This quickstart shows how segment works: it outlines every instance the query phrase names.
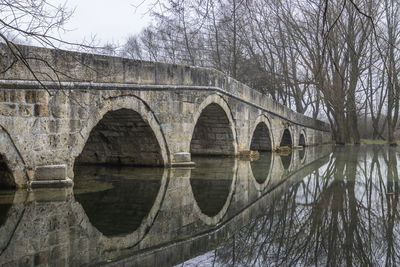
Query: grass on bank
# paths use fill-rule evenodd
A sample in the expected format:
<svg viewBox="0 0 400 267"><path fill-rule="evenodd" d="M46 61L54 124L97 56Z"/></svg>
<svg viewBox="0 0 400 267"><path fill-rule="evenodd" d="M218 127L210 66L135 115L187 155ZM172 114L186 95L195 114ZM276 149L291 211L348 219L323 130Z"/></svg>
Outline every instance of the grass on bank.
<svg viewBox="0 0 400 267"><path fill-rule="evenodd" d="M361 139L361 143L366 144L388 144L388 141L387 140L375 139ZM400 147L400 141L396 141L397 145L399 145Z"/></svg>

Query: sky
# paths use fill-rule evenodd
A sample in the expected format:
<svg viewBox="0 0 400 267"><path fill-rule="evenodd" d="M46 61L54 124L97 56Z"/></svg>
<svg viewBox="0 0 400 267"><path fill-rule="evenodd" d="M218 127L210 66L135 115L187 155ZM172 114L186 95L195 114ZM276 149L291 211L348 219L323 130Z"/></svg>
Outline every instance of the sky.
<svg viewBox="0 0 400 267"><path fill-rule="evenodd" d="M128 36L139 32L146 26L150 24L151 18L147 11L154 1L152 0L65 0L49 0L49 2L56 5L66 3L68 8L75 9L73 16L64 26L68 31L61 36L66 41L79 43L85 38L89 41L94 35L99 43L112 43L123 44ZM135 6L139 6L136 10Z"/></svg>

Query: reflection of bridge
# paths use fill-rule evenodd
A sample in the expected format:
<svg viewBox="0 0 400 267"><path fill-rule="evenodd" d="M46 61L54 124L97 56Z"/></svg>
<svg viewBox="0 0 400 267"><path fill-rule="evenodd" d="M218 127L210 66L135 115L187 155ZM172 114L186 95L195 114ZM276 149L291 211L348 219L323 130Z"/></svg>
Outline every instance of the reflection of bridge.
<svg viewBox="0 0 400 267"><path fill-rule="evenodd" d="M30 66L48 90L43 90L25 66L17 63L0 76L0 159L7 164L17 185L68 182L74 176L73 169L76 160L82 163L112 163L138 165L155 165L174 166L191 164L191 154L220 155L237 155L253 150L272 150L281 145L314 145L329 142L331 137L328 125L294 112L256 91L215 70L202 68L140 61L96 55L51 50L32 47L22 47L22 51L29 60ZM2 64L12 63L13 58L9 51L1 44Z"/></svg>
<svg viewBox="0 0 400 267"><path fill-rule="evenodd" d="M0 266L7 263L11 266L16 265L23 260L29 263L60 265L83 265L91 263L103 262L109 259L117 259L143 250L147 251L144 257L126 259L131 261L140 260L138 266L157 265L155 254L159 253L163 263L176 264L205 249L204 244L212 243L232 227L239 227L246 223L252 216L256 216L264 211L270 200L286 190L293 180L298 181L327 162L330 150L324 149L306 148L305 155L302 160L296 152L292 157L289 169L285 170L278 154L273 153L265 178L256 180L253 175L255 171L249 161L222 159L214 163L212 177L206 177L190 168L181 168L165 169L160 174L158 192L148 213L137 227L130 232L106 235L96 228L90 209L97 203L86 206L82 197L72 194L72 189L36 189L32 191L18 190L14 197L14 203L8 210L7 216L0 228L0 233L3 238L0 243ZM217 215L206 215L202 201L214 201L213 199L207 200L200 195L205 192L196 189L196 184L192 180L199 180L202 175L209 187L204 190L212 192L208 196L215 196L214 190L221 191L212 184L215 173L222 173L216 176L230 182L226 183L229 192ZM122 195L119 199L124 203L128 197L135 198L138 194L130 194L129 190L122 188L114 188ZM166 251L158 249L152 252L151 247L167 246ZM126 220L127 227L115 223L125 229L129 229L132 222ZM121 212L130 213L129 209L121 209ZM100 197L97 205L102 205ZM212 233L211 238L205 233ZM287 178L289 182L282 184ZM222 184L218 178L217 183ZM220 171L216 166L221 166ZM126 183L121 187L127 187Z"/></svg>

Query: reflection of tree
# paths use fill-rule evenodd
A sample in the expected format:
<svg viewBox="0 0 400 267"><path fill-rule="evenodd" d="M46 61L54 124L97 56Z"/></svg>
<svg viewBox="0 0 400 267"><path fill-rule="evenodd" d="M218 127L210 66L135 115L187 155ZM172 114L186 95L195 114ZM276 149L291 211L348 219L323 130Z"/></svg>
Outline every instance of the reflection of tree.
<svg viewBox="0 0 400 267"><path fill-rule="evenodd" d="M399 207L399 182L396 151L392 148L380 147L360 147L351 149L345 148L336 150L332 155L329 162L293 186L270 206L261 217L253 219L249 224L220 246L216 253L216 262L224 264L232 264L235 258L235 265L265 265L273 264L279 266L310 265L321 266L364 266L379 265L394 266L400 264Z"/></svg>
<svg viewBox="0 0 400 267"><path fill-rule="evenodd" d="M383 220L386 234L387 244L387 250L386 260L385 264L391 266L395 265L399 263L399 251L396 251L396 248L399 248L399 240L394 238L399 236L396 231L395 225L398 218L398 207L397 209L399 198L399 180L397 166L397 159L395 151L392 149L390 149L384 159L387 166L387 179L386 202L386 206L387 218ZM384 211L382 208L382 217L384 217ZM399 230L397 227L397 231Z"/></svg>

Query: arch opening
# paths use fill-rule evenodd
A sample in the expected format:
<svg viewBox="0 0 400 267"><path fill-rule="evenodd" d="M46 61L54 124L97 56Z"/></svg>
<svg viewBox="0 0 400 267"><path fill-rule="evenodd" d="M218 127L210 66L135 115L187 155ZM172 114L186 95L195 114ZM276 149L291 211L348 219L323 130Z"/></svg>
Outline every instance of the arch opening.
<svg viewBox="0 0 400 267"><path fill-rule="evenodd" d="M12 173L8 167L4 157L0 154L0 189L7 189L16 188L16 186L13 174Z"/></svg>
<svg viewBox="0 0 400 267"><path fill-rule="evenodd" d="M299 139L299 146L305 147L306 145L305 138L303 133L301 133Z"/></svg>
<svg viewBox="0 0 400 267"><path fill-rule="evenodd" d="M163 166L164 164L160 146L156 137L150 125L146 122L138 112L124 108L107 112L104 116L92 130L81 154L76 158L75 162L79 164L103 164L120 165L143 166Z"/></svg>
<svg viewBox="0 0 400 267"><path fill-rule="evenodd" d="M292 147L292 140L290 132L288 129L285 129L283 134L282 137L280 144L281 147L285 146L290 147Z"/></svg>
<svg viewBox="0 0 400 267"><path fill-rule="evenodd" d="M267 126L264 122L260 122L254 131L253 136L251 141L250 150L257 151L271 151L272 149L272 144L270 136L270 132Z"/></svg>
<svg viewBox="0 0 400 267"><path fill-rule="evenodd" d="M231 127L230 122L225 112L218 104L213 103L209 105L202 111L194 129L190 146L190 151L192 155L231 155L235 153L233 133Z"/></svg>
<svg viewBox="0 0 400 267"><path fill-rule="evenodd" d="M214 159L201 157L202 158L196 158L196 168L191 171L190 183L195 200L202 213L210 217L216 216L223 208L228 201L231 190L234 175L235 159L231 157Z"/></svg>

